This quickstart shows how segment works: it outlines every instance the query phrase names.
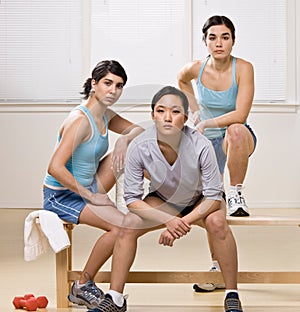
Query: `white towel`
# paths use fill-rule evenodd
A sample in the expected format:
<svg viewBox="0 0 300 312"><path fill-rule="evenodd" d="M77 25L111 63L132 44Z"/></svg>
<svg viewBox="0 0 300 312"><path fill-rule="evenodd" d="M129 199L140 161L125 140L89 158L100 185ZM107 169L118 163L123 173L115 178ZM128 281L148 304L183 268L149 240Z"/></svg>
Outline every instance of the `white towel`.
<svg viewBox="0 0 300 312"><path fill-rule="evenodd" d="M39 256L47 251L50 246L56 254L57 253L66 248L70 247L70 241L68 236L65 230L64 231L62 220L53 212L44 210L32 211L26 218L24 226L24 257L25 261L30 261L34 260ZM39 217L39 222L35 222L37 217Z"/></svg>

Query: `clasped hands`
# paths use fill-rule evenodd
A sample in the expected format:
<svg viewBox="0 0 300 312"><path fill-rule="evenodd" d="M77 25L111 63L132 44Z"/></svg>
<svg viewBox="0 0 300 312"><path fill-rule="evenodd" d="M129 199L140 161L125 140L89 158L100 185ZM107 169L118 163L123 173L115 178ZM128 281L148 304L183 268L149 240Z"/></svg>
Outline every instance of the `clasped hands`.
<svg viewBox="0 0 300 312"><path fill-rule="evenodd" d="M191 229L191 227L186 221L179 217L175 217L165 223L167 224L166 225L167 229L161 233L159 240L159 244L166 246L172 247L175 240L175 239L179 239L187 234Z"/></svg>

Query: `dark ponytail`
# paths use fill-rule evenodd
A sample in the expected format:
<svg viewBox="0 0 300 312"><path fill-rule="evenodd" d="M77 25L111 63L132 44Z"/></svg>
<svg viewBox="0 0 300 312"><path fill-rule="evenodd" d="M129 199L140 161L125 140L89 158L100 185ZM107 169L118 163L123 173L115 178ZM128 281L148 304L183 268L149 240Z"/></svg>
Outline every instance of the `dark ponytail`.
<svg viewBox="0 0 300 312"><path fill-rule="evenodd" d="M83 99L87 99L89 97L91 90L91 86L92 78L88 78L88 80L87 78L83 86L83 91L79 93L83 95Z"/></svg>
<svg viewBox="0 0 300 312"><path fill-rule="evenodd" d="M127 77L126 73L124 69L120 64L120 63L114 60L106 60L99 62L93 70L92 73L92 77L87 79L85 82L83 86L83 91L79 93L83 95L83 99L88 99L89 96L91 91L91 83L93 79L94 79L97 84L101 78L105 77L108 73L111 73L120 77L123 79L123 85L125 85L127 81Z"/></svg>

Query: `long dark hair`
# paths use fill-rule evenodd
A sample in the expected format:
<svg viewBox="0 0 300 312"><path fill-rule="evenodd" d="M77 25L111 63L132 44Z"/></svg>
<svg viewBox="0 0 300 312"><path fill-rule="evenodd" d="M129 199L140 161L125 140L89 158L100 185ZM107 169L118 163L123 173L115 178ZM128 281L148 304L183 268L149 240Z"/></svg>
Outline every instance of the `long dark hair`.
<svg viewBox="0 0 300 312"><path fill-rule="evenodd" d="M91 89L91 81L94 79L97 84L99 82L98 81L104 77L109 73L111 73L120 77L123 79L123 85L125 85L127 81L127 77L126 73L124 69L119 62L118 62L114 60L104 60L100 62L99 62L93 70L91 76L91 78L88 78L85 82L83 86L83 91L79 93L82 94L84 99L86 99L89 97Z"/></svg>

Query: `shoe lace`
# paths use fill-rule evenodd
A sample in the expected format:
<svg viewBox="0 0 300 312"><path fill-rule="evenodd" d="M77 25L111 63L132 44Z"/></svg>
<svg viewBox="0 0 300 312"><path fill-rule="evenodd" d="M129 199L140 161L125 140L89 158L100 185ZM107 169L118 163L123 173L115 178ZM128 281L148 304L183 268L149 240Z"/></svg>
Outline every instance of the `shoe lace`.
<svg viewBox="0 0 300 312"><path fill-rule="evenodd" d="M238 193L236 192L233 193L232 191L230 195L229 194L228 202L229 206L233 206L234 204L238 204L239 202L239 197L240 197Z"/></svg>
<svg viewBox="0 0 300 312"><path fill-rule="evenodd" d="M226 301L226 310L230 310L234 309L237 310L241 310L241 304L239 299L237 298L227 298Z"/></svg>
<svg viewBox="0 0 300 312"><path fill-rule="evenodd" d="M119 307L116 305L114 303L111 298L105 298L101 303L100 307L104 310L102 311L110 311L112 312L117 311L122 309L124 307Z"/></svg>
<svg viewBox="0 0 300 312"><path fill-rule="evenodd" d="M86 290L92 293L98 297L100 297L104 295L103 291L97 287L95 283L92 281L88 281L86 284Z"/></svg>
<svg viewBox="0 0 300 312"><path fill-rule="evenodd" d="M241 193L242 189L244 189L245 188L241 185L243 184L237 184L236 187L236 189L232 191L231 192L229 196L228 201L229 205L232 206L234 204L238 204L246 206L246 203L244 198Z"/></svg>
<svg viewBox="0 0 300 312"><path fill-rule="evenodd" d="M119 311L126 311L126 301L128 297L128 295L124 295L124 303L122 307L119 307L115 304L110 296L111 295L106 295L104 300L103 300L99 306L104 311L108 311L112 312Z"/></svg>
<svg viewBox="0 0 300 312"><path fill-rule="evenodd" d="M245 205L246 207L246 203L244 198L240 193L239 196L239 200L238 198L239 202L238 203L242 205Z"/></svg>
<svg viewBox="0 0 300 312"><path fill-rule="evenodd" d="M95 303L100 304L101 300L99 300L99 299L96 295L92 293L88 290L86 289L82 289L83 291L84 292L80 295L87 300L89 302L97 302Z"/></svg>
<svg viewBox="0 0 300 312"><path fill-rule="evenodd" d="M210 268L211 273L212 272L216 272L220 271L217 267L213 266Z"/></svg>

